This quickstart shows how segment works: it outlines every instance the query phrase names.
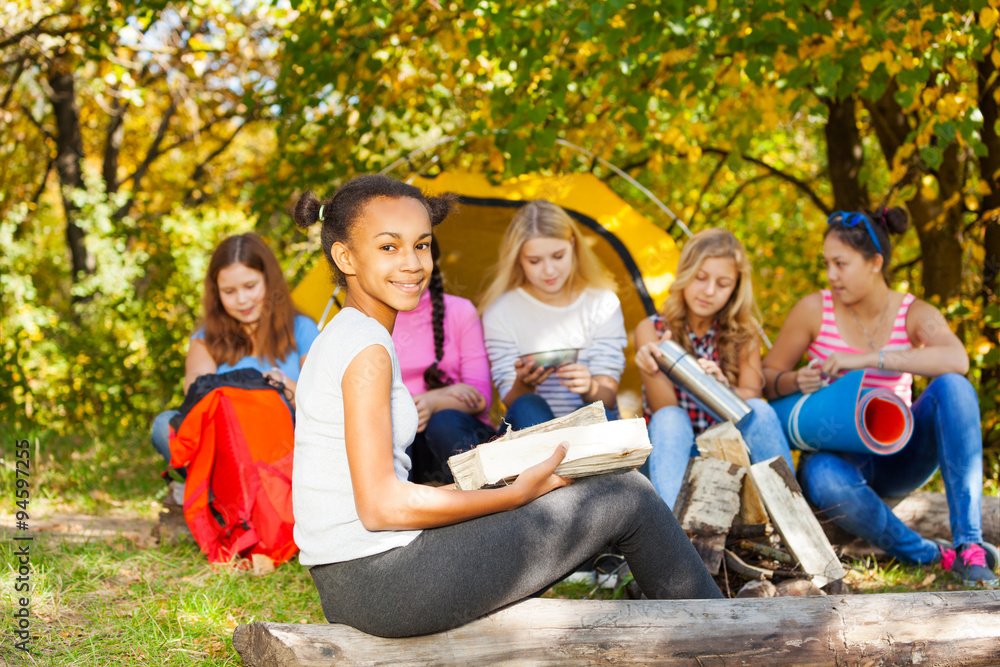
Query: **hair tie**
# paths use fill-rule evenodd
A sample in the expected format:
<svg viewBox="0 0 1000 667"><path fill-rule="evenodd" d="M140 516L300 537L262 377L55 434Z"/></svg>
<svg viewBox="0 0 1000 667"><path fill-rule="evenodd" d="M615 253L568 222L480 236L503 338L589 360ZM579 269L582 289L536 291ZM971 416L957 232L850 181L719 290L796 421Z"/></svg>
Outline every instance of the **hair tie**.
<svg viewBox="0 0 1000 667"><path fill-rule="evenodd" d="M856 212L848 213L844 211L837 211L828 216L827 225L839 224L843 227L854 227L863 223L875 247L878 254L884 254L877 236L873 227L867 215Z"/></svg>
<svg viewBox="0 0 1000 667"><path fill-rule="evenodd" d="M323 221L323 212L325 205L321 205L319 210L318 219L319 221Z"/></svg>

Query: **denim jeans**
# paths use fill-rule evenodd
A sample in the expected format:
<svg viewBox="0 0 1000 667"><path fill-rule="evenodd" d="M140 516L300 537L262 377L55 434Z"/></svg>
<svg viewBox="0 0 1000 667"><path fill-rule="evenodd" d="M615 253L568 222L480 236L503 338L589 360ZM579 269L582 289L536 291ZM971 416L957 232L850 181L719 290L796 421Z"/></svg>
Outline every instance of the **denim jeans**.
<svg viewBox="0 0 1000 667"><path fill-rule="evenodd" d="M411 480L418 483L433 482L452 484L454 480L447 462L449 457L485 442L496 436L496 430L473 416L458 410L448 409L437 412L431 416L424 431L417 433L413 443L408 450L410 454L412 465L410 475Z"/></svg>
<svg viewBox="0 0 1000 667"><path fill-rule="evenodd" d="M910 442L898 453L886 456L846 453L821 452L810 454L800 462L798 477L807 498L841 527L875 545L899 560L910 563L928 563L938 559L936 544L922 537L899 520L881 499L903 496L923 486L940 466L948 503L951 528L955 546L982 542L981 508L983 481L982 463L983 459L979 404L975 390L965 377L957 374L947 374L934 379L913 405L914 429Z"/></svg>
<svg viewBox="0 0 1000 667"><path fill-rule="evenodd" d="M169 422L173 416L180 414L175 410L168 410L161 413L154 419L151 430L151 443L156 450L166 461L169 464L171 457L169 446Z"/></svg>
<svg viewBox="0 0 1000 667"><path fill-rule="evenodd" d="M692 423L686 411L676 406L668 406L655 411L649 423L649 433L653 450L649 458L650 479L662 498L672 510L683 481L689 459L698 455ZM775 411L762 399L748 399L748 403L753 410L752 416L740 430L750 450L750 461L756 463L777 456L784 456L791 468L792 464L790 448Z"/></svg>
<svg viewBox="0 0 1000 667"><path fill-rule="evenodd" d="M509 407L504 417L504 421L499 430L500 435L506 432L507 426L516 431L554 419L555 415L545 399L534 393L520 395ZM605 407L605 411L608 421L618 420L621 416L616 408L612 410Z"/></svg>

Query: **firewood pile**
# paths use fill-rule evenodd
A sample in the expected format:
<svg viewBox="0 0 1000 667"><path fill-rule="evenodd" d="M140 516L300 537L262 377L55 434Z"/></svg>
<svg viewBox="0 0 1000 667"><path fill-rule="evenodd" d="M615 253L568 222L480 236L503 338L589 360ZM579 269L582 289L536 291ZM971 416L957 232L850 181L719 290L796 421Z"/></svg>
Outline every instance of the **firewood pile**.
<svg viewBox="0 0 1000 667"><path fill-rule="evenodd" d="M711 573L729 597L769 597L787 595L818 595L843 592L845 570L804 497L787 462L781 456L751 466L746 446L735 427L727 422L707 431L697 439L700 456L691 459L675 507L675 514Z"/></svg>

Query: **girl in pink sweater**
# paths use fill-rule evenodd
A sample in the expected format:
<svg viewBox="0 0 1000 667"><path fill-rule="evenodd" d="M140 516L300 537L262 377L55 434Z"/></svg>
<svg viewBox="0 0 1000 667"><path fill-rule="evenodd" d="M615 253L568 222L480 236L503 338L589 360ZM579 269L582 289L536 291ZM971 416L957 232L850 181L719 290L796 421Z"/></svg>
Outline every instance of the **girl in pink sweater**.
<svg viewBox="0 0 1000 667"><path fill-rule="evenodd" d="M487 441L497 435L488 417L491 400L490 370L483 339L482 327L474 305L467 299L445 293L438 263L440 252L436 239L432 244L433 269L428 287L415 310L398 314L392 336L399 362L403 381L413 398L418 411L418 431L409 452L412 461L411 480L418 483L439 483L450 484L454 481L447 463L448 457Z"/></svg>

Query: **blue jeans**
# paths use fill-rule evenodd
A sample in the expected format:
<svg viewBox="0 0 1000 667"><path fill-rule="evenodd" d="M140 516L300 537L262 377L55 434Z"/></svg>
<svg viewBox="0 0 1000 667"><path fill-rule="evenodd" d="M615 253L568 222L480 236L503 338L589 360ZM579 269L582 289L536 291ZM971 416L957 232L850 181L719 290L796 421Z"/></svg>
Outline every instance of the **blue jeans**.
<svg viewBox="0 0 1000 667"><path fill-rule="evenodd" d="M416 483L437 482L453 485L454 480L447 462L449 457L488 441L497 435L495 430L475 417L459 410L447 409L438 412L431 416L424 431L417 433L412 444L408 450L412 464L409 478Z"/></svg>
<svg viewBox="0 0 1000 667"><path fill-rule="evenodd" d="M153 422L151 431L151 443L156 450L166 461L169 464L171 457L169 446L169 422L171 418L180 413L175 410L167 410L157 415Z"/></svg>
<svg viewBox="0 0 1000 667"><path fill-rule="evenodd" d="M656 410L649 423L649 433L653 450L649 458L650 479L662 498L672 510L683 481L689 459L698 455L692 423L686 411L678 406L669 406ZM749 399L747 402L753 410L752 416L740 430L750 450L751 463L757 463L779 455L785 457L790 467L793 466L790 448L775 411L762 399Z"/></svg>
<svg viewBox="0 0 1000 667"><path fill-rule="evenodd" d="M955 546L982 542L981 508L983 481L982 463L983 457L979 405L975 390L965 377L957 374L947 374L934 379L913 405L914 429L910 442L898 453L887 456L847 453L820 452L811 454L800 462L798 477L807 498L841 527L875 545L901 561L918 564L936 561L939 552L935 543L922 537L899 520L881 498L903 496L923 486L940 466L948 503L951 528Z"/></svg>
<svg viewBox="0 0 1000 667"><path fill-rule="evenodd" d="M553 411L544 398L534 393L520 395L509 407L504 417L505 424L501 424L499 431L501 435L506 432L508 423L510 428L516 431L549 421L555 418ZM605 407L605 411L608 422L621 418L617 409L611 410Z"/></svg>

